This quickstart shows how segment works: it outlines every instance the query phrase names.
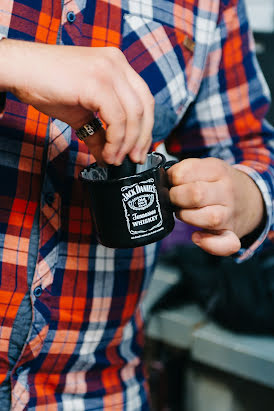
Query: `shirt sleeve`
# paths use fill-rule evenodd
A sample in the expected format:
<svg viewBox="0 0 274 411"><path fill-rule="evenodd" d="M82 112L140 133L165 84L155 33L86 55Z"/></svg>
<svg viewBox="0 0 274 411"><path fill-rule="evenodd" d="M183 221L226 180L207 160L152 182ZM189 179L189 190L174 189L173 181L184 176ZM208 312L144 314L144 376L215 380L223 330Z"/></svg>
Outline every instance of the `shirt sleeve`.
<svg viewBox="0 0 274 411"><path fill-rule="evenodd" d="M4 92L0 92L0 119L2 118L4 113L6 101L6 93ZM3 36L0 32L0 42L4 37L5 39L4 34Z"/></svg>
<svg viewBox="0 0 274 411"><path fill-rule="evenodd" d="M274 128L264 119L270 104L270 94L255 55L255 45L249 25L243 0L222 0L219 15L218 23L210 44L207 60L200 89L196 99L177 128L170 136L167 142L168 151L172 154L180 154L181 158L194 157L206 157L210 156L222 159L246 173L253 179L261 191L265 205L266 217L265 224L259 235L247 246L243 245L237 256L237 260L241 261L250 257L260 246L265 245L274 237L273 205L274 193L274 171L273 166L274 152Z"/></svg>

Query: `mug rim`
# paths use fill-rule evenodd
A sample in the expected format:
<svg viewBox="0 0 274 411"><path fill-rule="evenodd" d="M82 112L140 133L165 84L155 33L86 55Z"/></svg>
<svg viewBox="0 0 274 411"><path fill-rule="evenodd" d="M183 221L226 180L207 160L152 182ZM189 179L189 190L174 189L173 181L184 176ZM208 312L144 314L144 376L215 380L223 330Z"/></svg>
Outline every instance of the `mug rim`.
<svg viewBox="0 0 274 411"><path fill-rule="evenodd" d="M90 168L95 168L97 164L97 162L95 162L89 165L89 166L82 169L79 174L79 179L87 183L98 184L104 184L117 183L130 178L136 178L142 176L142 177L148 173L150 173L164 166L166 162L166 158L163 153L157 152L150 152L152 153L148 153L148 155L155 155L155 154L161 157L161 161L156 165L150 168L139 173L134 174L130 176L123 177L116 179L96 180L91 180L86 178L82 176L83 171L87 170L88 172Z"/></svg>

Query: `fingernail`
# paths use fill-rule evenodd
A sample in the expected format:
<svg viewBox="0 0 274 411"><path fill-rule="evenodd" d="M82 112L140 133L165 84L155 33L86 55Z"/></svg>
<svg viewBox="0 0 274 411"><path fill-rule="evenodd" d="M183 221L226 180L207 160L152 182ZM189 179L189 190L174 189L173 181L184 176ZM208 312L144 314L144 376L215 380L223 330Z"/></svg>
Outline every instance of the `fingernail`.
<svg viewBox="0 0 274 411"><path fill-rule="evenodd" d="M146 162L147 158L147 153L145 153L142 157L142 163L144 164Z"/></svg>
<svg viewBox="0 0 274 411"><path fill-rule="evenodd" d="M102 157L106 164L113 164L115 160L115 157L111 154L103 151L102 153Z"/></svg>
<svg viewBox="0 0 274 411"><path fill-rule="evenodd" d="M138 150L134 150L132 154L132 157L136 163L138 163L142 160L140 151Z"/></svg>
<svg viewBox="0 0 274 411"><path fill-rule="evenodd" d="M116 166L120 166L122 163L125 157L124 155L116 155L113 160L113 164Z"/></svg>

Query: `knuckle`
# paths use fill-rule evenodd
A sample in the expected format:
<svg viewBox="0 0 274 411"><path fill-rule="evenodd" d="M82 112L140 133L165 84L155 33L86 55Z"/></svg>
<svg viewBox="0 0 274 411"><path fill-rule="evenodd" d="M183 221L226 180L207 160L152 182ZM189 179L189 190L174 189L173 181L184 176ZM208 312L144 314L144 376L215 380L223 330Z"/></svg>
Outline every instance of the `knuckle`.
<svg viewBox="0 0 274 411"><path fill-rule="evenodd" d="M118 124L116 125L120 127L121 125L125 125L127 118L126 113L122 111L120 111L116 114L115 123Z"/></svg>
<svg viewBox="0 0 274 411"><path fill-rule="evenodd" d="M172 203L176 203L177 197L175 187L171 187L169 191L169 194L170 200Z"/></svg>
<svg viewBox="0 0 274 411"><path fill-rule="evenodd" d="M180 171L178 167L174 167L169 170L173 184L175 185L179 185L181 182L181 175Z"/></svg>
<svg viewBox="0 0 274 411"><path fill-rule="evenodd" d="M122 52L119 48L115 47L107 47L107 52L110 58L111 59L115 60L120 59L124 56Z"/></svg>
<svg viewBox="0 0 274 411"><path fill-rule="evenodd" d="M137 118L141 118L142 117L144 113L144 108L143 106L140 102L136 104L135 107L135 114Z"/></svg>
<svg viewBox="0 0 274 411"><path fill-rule="evenodd" d="M89 76L92 80L93 77L96 81L93 82L93 94L97 93L102 92L102 88L104 89L110 85L111 84L111 80L109 74L111 71L112 73L113 66L110 59L108 57L104 57L99 59L91 65L90 66L90 71L91 71Z"/></svg>
<svg viewBox="0 0 274 411"><path fill-rule="evenodd" d="M211 212L209 219L209 224L210 228L217 228L221 225L222 221L222 216L220 211L219 210L215 210Z"/></svg>
<svg viewBox="0 0 274 411"><path fill-rule="evenodd" d="M202 186L200 182L196 182L192 187L192 196L193 204L196 206L200 206L204 199L204 192L202 188Z"/></svg>
<svg viewBox="0 0 274 411"><path fill-rule="evenodd" d="M123 129L120 129L116 127L114 130L113 128L111 132L107 132L106 137L106 141L108 145L108 147L113 146L115 146L123 141L125 136L124 131Z"/></svg>

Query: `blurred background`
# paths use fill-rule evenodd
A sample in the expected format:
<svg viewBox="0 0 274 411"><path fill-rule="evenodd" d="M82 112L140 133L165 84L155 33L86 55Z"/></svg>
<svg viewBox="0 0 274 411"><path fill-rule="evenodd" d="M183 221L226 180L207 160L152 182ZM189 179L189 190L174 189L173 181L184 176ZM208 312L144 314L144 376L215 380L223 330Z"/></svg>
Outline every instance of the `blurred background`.
<svg viewBox="0 0 274 411"><path fill-rule="evenodd" d="M146 323L146 344L145 357L151 392L153 411L272 411L274 407L274 252L273 248L239 265L231 258L224 258L209 256L190 243L191 229L177 221L174 231L162 243L160 261L145 301ZM257 57L274 99L274 0L246 0L249 19L255 38ZM272 104L266 119L274 125L274 105Z"/></svg>
<svg viewBox="0 0 274 411"><path fill-rule="evenodd" d="M256 0L245 0L246 2L247 10L251 27L253 31L256 43L257 56L262 69L271 91L273 97L274 85L274 67L273 69L274 61L274 0L268 0L258 1ZM273 103L267 118L273 125L274 121L274 110Z"/></svg>

